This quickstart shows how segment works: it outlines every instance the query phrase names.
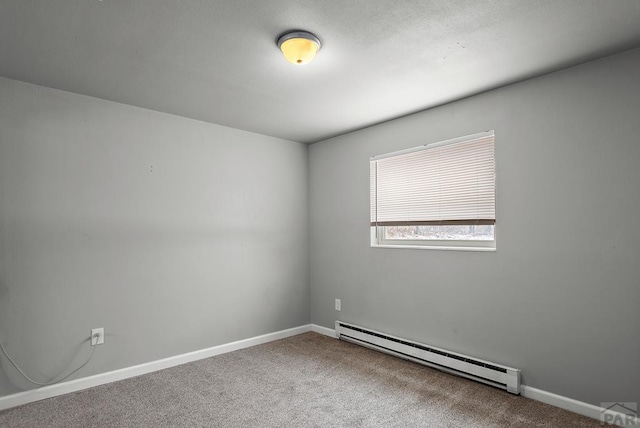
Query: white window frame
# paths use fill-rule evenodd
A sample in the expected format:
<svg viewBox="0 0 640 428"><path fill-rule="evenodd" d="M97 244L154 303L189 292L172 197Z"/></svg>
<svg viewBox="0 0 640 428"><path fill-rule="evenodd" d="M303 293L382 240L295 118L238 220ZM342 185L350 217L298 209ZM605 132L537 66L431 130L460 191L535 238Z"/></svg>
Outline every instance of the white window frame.
<svg viewBox="0 0 640 428"><path fill-rule="evenodd" d="M496 251L497 231L497 225L494 223L494 233L493 240L456 240L434 239L387 239L385 235L386 230L386 226L371 226L371 247L376 248L394 248L417 249L466 251L492 252ZM447 145L482 137L490 134L496 136L493 130L429 144L423 146L380 155L385 157L407 153L426 148ZM497 189L497 177L495 185ZM498 192L494 187L494 192ZM375 156L371 159L379 157Z"/></svg>
<svg viewBox="0 0 640 428"><path fill-rule="evenodd" d="M496 241L497 229L494 224L494 240L455 240L433 239L387 239L385 236L385 226L371 226L371 247L380 248L397 248L420 249L452 250L465 251L496 251Z"/></svg>

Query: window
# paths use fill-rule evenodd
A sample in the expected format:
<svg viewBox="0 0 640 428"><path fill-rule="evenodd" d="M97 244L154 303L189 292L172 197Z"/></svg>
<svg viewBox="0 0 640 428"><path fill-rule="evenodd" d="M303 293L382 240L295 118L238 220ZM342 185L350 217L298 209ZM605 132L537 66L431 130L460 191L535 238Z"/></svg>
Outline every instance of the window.
<svg viewBox="0 0 640 428"><path fill-rule="evenodd" d="M478 134L373 157L370 161L371 217L371 232L372 246L395 247L419 247L449 249L495 250L495 176L494 131Z"/></svg>

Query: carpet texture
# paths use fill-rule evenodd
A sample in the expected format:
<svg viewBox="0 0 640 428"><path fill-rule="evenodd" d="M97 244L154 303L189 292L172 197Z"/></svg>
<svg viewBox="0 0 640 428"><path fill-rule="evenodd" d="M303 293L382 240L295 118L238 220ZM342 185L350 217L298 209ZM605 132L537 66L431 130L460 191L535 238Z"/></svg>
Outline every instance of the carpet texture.
<svg viewBox="0 0 640 428"><path fill-rule="evenodd" d="M0 412L0 427L601 427L598 421L410 362L314 333L300 335L141 376L37 402Z"/></svg>

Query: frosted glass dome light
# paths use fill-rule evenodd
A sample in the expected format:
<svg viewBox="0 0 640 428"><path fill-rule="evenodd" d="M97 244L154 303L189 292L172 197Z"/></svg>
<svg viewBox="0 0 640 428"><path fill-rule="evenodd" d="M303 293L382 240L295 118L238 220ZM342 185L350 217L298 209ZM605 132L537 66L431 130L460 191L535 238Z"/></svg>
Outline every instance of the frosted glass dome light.
<svg viewBox="0 0 640 428"><path fill-rule="evenodd" d="M280 36L277 41L278 46L282 52L286 60L295 65L303 65L312 61L321 47L321 41L314 35L305 31L292 31Z"/></svg>

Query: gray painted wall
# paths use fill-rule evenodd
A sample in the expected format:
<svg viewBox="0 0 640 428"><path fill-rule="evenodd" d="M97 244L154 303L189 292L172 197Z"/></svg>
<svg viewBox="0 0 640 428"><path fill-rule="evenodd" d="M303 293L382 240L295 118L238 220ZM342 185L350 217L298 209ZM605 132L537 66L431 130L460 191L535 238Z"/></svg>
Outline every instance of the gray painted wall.
<svg viewBox="0 0 640 428"><path fill-rule="evenodd" d="M94 360L78 376L90 375L307 323L309 319L309 229L311 236L311 321L331 328L337 318L521 368L528 385L589 402L640 401L640 218L636 215L640 208L640 49L484 94L307 147L300 144L0 78L0 339L30 375L42 380L84 360L90 349L82 342L92 327L106 327L107 343L96 350ZM368 156L486 130L496 130L498 189L498 252L488 253L369 248ZM1 359L0 396L30 387ZM343 312L333 311L333 298L342 298Z"/></svg>
<svg viewBox="0 0 640 428"><path fill-rule="evenodd" d="M43 380L83 361L89 353L89 345L81 343L95 326L106 328L106 343L96 349L94 359L78 376L91 375L309 323L308 212L308 149L305 145L0 78L0 338L14 358L30 376ZM21 380L4 358L0 358L0 396L32 386Z"/></svg>
<svg viewBox="0 0 640 428"><path fill-rule="evenodd" d="M523 369L525 384L597 405L602 401L640 401L640 72L640 49L513 85L310 146L311 242L311 322L331 328L336 318ZM497 253L405 249L369 248L369 156L493 129L496 135L497 193ZM342 312L334 311L334 298L342 298Z"/></svg>

